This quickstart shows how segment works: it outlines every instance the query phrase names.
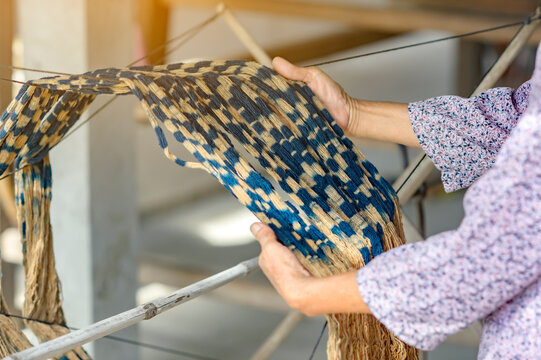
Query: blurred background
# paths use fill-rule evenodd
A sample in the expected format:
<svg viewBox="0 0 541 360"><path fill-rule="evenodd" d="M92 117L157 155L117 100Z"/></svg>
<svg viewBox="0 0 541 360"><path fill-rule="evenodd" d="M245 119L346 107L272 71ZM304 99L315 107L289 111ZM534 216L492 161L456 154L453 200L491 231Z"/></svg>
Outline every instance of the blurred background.
<svg viewBox="0 0 541 360"><path fill-rule="evenodd" d="M52 151L53 185L52 219L55 237L56 262L64 290L64 307L69 326L81 327L194 282L258 254L259 249L247 227L256 219L230 196L213 177L201 171L181 168L164 158L153 131L134 98L123 97L103 109ZM11 69L6 65L71 73L79 73L102 67L122 67L148 54L137 64L163 64L208 59L252 59L248 50L223 15L215 16L219 0L0 0L0 77L24 81L49 74ZM391 48L510 23L527 18L540 2L536 0L357 0L229 0L225 7L266 53L304 65ZM184 352L175 354L105 339L86 346L96 358L133 359L249 359L289 311L260 272L248 276L117 335ZM508 29L321 66L354 97L372 100L411 102L448 94L468 96L505 47L517 28ZM445 195L437 173L432 175L403 210L423 237L457 227L462 218L462 191ZM0 181L1 215L2 288L13 312L21 311L23 285L21 249L15 225L10 182ZM416 150L391 144L356 139L359 147L391 184L417 154ZM303 318L272 355L271 359L309 359L325 321L323 317ZM477 323L424 355L428 360L475 359L481 330ZM535 48L541 37L538 30L497 85L516 87L531 77ZM0 84L0 105L4 110L18 86L4 80ZM103 95L91 106L91 115L110 99ZM326 359L324 341L316 350L314 359ZM178 145L171 143L173 151L186 159L189 155Z"/></svg>

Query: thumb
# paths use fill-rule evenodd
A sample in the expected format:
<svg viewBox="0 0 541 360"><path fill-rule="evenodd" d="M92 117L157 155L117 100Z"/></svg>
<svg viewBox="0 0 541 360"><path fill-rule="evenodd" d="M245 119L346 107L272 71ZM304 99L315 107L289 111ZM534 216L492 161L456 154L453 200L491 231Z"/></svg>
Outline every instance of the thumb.
<svg viewBox="0 0 541 360"><path fill-rule="evenodd" d="M262 248L265 246L270 244L274 242L278 243L276 236L273 231L269 226L259 222L258 222L251 225L250 229L252 233L256 238L260 244Z"/></svg>
<svg viewBox="0 0 541 360"><path fill-rule="evenodd" d="M281 75L291 80L307 82L306 81L308 75L308 71L306 68L297 66L284 59L280 57L275 57L272 62L273 68Z"/></svg>

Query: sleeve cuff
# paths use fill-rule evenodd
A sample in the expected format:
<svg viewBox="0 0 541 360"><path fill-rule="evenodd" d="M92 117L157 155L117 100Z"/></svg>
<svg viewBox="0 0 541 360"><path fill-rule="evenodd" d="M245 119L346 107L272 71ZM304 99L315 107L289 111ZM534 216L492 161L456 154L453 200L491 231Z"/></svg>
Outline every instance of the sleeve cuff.
<svg viewBox="0 0 541 360"><path fill-rule="evenodd" d="M461 158L467 150L463 139L457 135L456 129L449 128L445 123L447 116L443 114L438 114L438 108L447 106L447 97L440 97L418 102L410 103L408 107L409 116L412 123L412 127L423 150L441 173L441 178L445 191L449 193L469 186L474 181L469 181L476 176L473 171L469 170ZM482 158L482 154L478 154L478 158ZM446 144L453 144L453 146L446 146Z"/></svg>

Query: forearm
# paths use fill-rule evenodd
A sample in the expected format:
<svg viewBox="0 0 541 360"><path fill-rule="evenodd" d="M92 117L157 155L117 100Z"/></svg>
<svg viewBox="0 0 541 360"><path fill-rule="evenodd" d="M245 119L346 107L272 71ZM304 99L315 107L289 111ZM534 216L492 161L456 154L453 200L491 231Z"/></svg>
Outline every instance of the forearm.
<svg viewBox="0 0 541 360"><path fill-rule="evenodd" d="M296 302L290 305L302 312L310 316L332 313L370 313L370 311L359 293L356 278L356 271L322 278L311 278L307 279L306 285Z"/></svg>
<svg viewBox="0 0 541 360"><path fill-rule="evenodd" d="M420 148L420 144L412 128L408 110L408 104L385 102L366 101L357 99L350 99L350 119L347 133L351 136L393 142L410 146Z"/></svg>

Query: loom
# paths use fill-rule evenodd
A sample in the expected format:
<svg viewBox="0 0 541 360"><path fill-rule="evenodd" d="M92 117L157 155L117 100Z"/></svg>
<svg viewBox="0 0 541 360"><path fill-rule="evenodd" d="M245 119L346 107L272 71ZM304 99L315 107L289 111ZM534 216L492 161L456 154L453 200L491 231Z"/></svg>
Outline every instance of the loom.
<svg viewBox="0 0 541 360"><path fill-rule="evenodd" d="M308 87L301 83L285 80L267 67L247 61L204 61L195 63L121 69L102 69L76 76L62 76L35 80L24 86L2 117L0 164L0 175L11 166L24 171L17 172L15 180L19 226L25 251L26 296L23 314L57 325L28 324L42 342L66 333L59 292L59 282L55 270L48 210L51 196L51 172L47 154L63 137L98 94L135 95L144 107L165 155L178 165L203 169L212 175L258 218L272 227L282 242L292 250L307 269L316 276L326 276L357 269L385 250L404 243L400 212L396 196L392 188L346 137ZM330 359L416 359L417 351L398 340L371 316L354 314L328 315L330 332L328 351ZM188 162L171 153L168 146L169 137L181 143L190 151L197 161ZM26 347L25 338L20 336L2 336L4 355ZM80 347L65 355L68 359L87 358Z"/></svg>

